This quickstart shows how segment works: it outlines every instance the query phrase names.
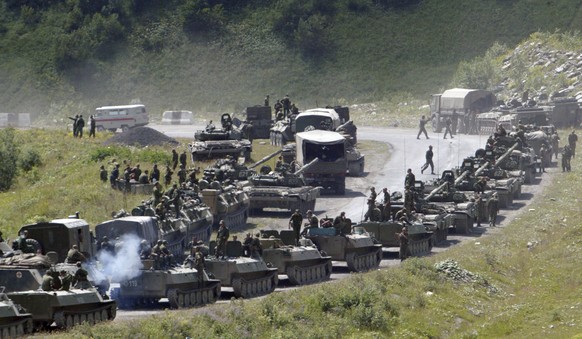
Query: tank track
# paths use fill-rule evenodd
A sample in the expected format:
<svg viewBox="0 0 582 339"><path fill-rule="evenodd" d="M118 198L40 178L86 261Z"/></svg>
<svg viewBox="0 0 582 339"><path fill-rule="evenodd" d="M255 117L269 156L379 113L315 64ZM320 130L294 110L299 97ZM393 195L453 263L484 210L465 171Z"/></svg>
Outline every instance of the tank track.
<svg viewBox="0 0 582 339"><path fill-rule="evenodd" d="M448 229L446 228L439 228L434 232L435 236L435 241L438 245L439 244L447 240L448 233Z"/></svg>
<svg viewBox="0 0 582 339"><path fill-rule="evenodd" d="M278 283L278 279L277 270L273 270L265 276L257 279L249 280L244 279L244 277L238 277L233 279L232 285L234 292L235 297L239 298L241 297L246 299L268 294L274 291Z"/></svg>
<svg viewBox="0 0 582 339"><path fill-rule="evenodd" d="M0 325L0 338L14 338L23 336L26 334L31 334L33 331L33 322L32 318L22 318L24 319L19 319L13 323Z"/></svg>
<svg viewBox="0 0 582 339"><path fill-rule="evenodd" d="M220 297L221 290L219 282L201 289L189 290L170 289L167 294L170 305L173 308L185 308L201 306L216 302Z"/></svg>
<svg viewBox="0 0 582 339"><path fill-rule="evenodd" d="M56 312L55 313L53 318L57 326L57 327L67 329L85 322L91 325L106 321L115 319L117 307L115 303L109 303L108 305L97 307L96 309L84 311L69 311L65 310Z"/></svg>
<svg viewBox="0 0 582 339"><path fill-rule="evenodd" d="M246 222L248 217L248 208L243 208L236 212L231 214L227 214L222 217L222 220L224 220L229 229L234 230L240 229L245 226L246 226Z"/></svg>
<svg viewBox="0 0 582 339"><path fill-rule="evenodd" d="M331 260L327 262L309 266L302 267L298 266L291 266L286 269L286 274L291 284L296 285L302 285L315 283L323 281L329 279L332 272L332 265Z"/></svg>
<svg viewBox="0 0 582 339"><path fill-rule="evenodd" d="M432 248L432 244L430 236L425 238L415 240L411 240L409 244L409 248L411 256L419 256L430 253Z"/></svg>
<svg viewBox="0 0 582 339"><path fill-rule="evenodd" d="M379 267L380 262L382 258L382 249L380 246L376 251L363 254L358 254L354 252L350 253L346 255L346 259L347 265L349 270L355 272L362 272Z"/></svg>

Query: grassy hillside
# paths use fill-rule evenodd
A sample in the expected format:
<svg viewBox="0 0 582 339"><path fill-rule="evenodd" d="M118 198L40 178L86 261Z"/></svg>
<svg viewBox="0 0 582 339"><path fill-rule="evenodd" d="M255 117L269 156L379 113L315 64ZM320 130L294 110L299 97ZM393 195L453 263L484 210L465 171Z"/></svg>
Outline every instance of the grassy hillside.
<svg viewBox="0 0 582 339"><path fill-rule="evenodd" d="M265 94L270 93L275 99L288 93L302 108L331 103L352 103L389 100L399 93L411 93L413 97L423 98L448 86L460 61L469 60L482 54L496 42L512 46L536 31L573 31L582 29L582 5L565 0L545 1L539 0L446 2L435 0L405 2L384 0L302 1L295 0L261 1L243 1L234 6L225 1L209 1L210 14L203 17L197 12L184 9L185 1L143 2L139 6L127 1L119 1L117 7L85 8L85 2L55 2L50 6L25 10L5 0L0 8L0 17L6 19L0 28L0 103L3 111L28 111L56 116L82 111L87 114L97 105L125 103L135 99L145 103L156 116L162 110L176 108L205 112L237 111L248 105L261 103ZM211 20L206 30L191 25L204 19Z"/></svg>

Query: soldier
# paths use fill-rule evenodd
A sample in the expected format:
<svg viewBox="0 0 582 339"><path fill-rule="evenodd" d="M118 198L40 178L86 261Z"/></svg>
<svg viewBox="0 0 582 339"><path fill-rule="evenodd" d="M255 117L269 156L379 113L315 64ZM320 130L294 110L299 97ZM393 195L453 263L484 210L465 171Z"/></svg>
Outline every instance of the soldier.
<svg viewBox="0 0 582 339"><path fill-rule="evenodd" d="M480 227L481 225L481 218L482 220L484 216L485 218L485 204L483 200L482 194L476 192L475 196L476 214L475 218L477 223L477 226Z"/></svg>
<svg viewBox="0 0 582 339"><path fill-rule="evenodd" d="M111 254L115 253L114 252L114 247L109 241L107 236L103 236L102 241L100 245L100 251L105 251L110 253Z"/></svg>
<svg viewBox="0 0 582 339"><path fill-rule="evenodd" d="M308 210L306 214L306 217L307 221L304 225L304 232L306 229L313 228L318 228L319 226L319 221L317 217L313 214L312 210Z"/></svg>
<svg viewBox="0 0 582 339"><path fill-rule="evenodd" d="M250 257L252 254L252 249L253 239L251 235L251 233L247 233L242 245L243 249L243 255L247 257Z"/></svg>
<svg viewBox="0 0 582 339"><path fill-rule="evenodd" d="M196 247L200 249L201 252L205 257L209 255L209 247L207 245L206 246L202 240L198 240L197 245Z"/></svg>
<svg viewBox="0 0 582 339"><path fill-rule="evenodd" d="M420 139L420 136L423 132L427 140L428 139L429 139L426 129L426 124L428 121L425 117L423 114L419 122L419 131L417 137L417 139Z"/></svg>
<svg viewBox="0 0 582 339"><path fill-rule="evenodd" d="M339 216L336 217L333 222L333 226L336 230L336 234L342 235L351 234L351 223L350 219L346 218L345 214L346 213L342 211Z"/></svg>
<svg viewBox="0 0 582 339"><path fill-rule="evenodd" d="M279 99L278 99L274 105L275 114L278 118L278 113L282 112L283 105L281 103Z"/></svg>
<svg viewBox="0 0 582 339"><path fill-rule="evenodd" d="M198 273L198 282L201 283L204 281L205 269L205 260L204 256L199 247L195 247L195 254L194 259L195 267Z"/></svg>
<svg viewBox="0 0 582 339"><path fill-rule="evenodd" d="M187 155L185 150L180 154L179 159L179 161L181 165L185 168L186 168L187 164Z"/></svg>
<svg viewBox="0 0 582 339"><path fill-rule="evenodd" d="M268 106L266 107L270 106L270 96L268 95L267 94L264 100L264 106Z"/></svg>
<svg viewBox="0 0 582 339"><path fill-rule="evenodd" d="M540 156L541 160L540 165L540 169L542 173L545 172L546 158L547 150L544 144L542 144L540 148Z"/></svg>
<svg viewBox="0 0 582 339"><path fill-rule="evenodd" d="M459 120L459 116L455 109L454 108L452 113L451 120L451 133L452 131L451 138L453 134L457 134L457 129ZM466 128L467 124L466 126L465 124L465 130Z"/></svg>
<svg viewBox="0 0 582 339"><path fill-rule="evenodd" d="M496 225L496 220L499 209L499 204L498 197L497 193L494 193L490 201L489 208L489 223L490 227L495 227Z"/></svg>
<svg viewBox="0 0 582 339"><path fill-rule="evenodd" d="M368 221L368 219L371 221L377 221L375 217L374 210L375 212L375 201L372 200L372 198L368 198L367 202L368 208L368 209L364 216L364 221Z"/></svg>
<svg viewBox="0 0 582 339"><path fill-rule="evenodd" d="M382 219L383 221L387 221L391 220L391 201L390 194L387 188L383 188L383 208Z"/></svg>
<svg viewBox="0 0 582 339"><path fill-rule="evenodd" d="M73 276L66 271L65 270L61 270L60 273L60 277L61 285L60 290L69 291L71 287L73 280Z"/></svg>
<svg viewBox="0 0 582 339"><path fill-rule="evenodd" d="M149 243L144 239L142 239L138 248L140 259L148 259L150 258L152 253L152 249Z"/></svg>
<svg viewBox="0 0 582 339"><path fill-rule="evenodd" d="M117 179L119 178L119 164L115 164L110 176L110 183L112 188L116 188L117 184L116 186Z"/></svg>
<svg viewBox="0 0 582 339"><path fill-rule="evenodd" d="M372 199L375 203L377 196L377 194L375 190L375 187L371 187L370 189L371 193L370 194L369 199Z"/></svg>
<svg viewBox="0 0 582 339"><path fill-rule="evenodd" d="M263 252L262 246L260 242L260 233L256 233L255 236L252 241L251 252L251 257L258 259L262 256Z"/></svg>
<svg viewBox="0 0 582 339"><path fill-rule="evenodd" d="M165 260L164 255L162 251L162 247L163 243L162 240L158 240L156 244L156 245L152 248L150 257L154 260L154 268L159 270L162 266L163 261Z"/></svg>
<svg viewBox="0 0 582 339"><path fill-rule="evenodd" d="M407 187L405 190L404 199L404 206L409 212L415 211L414 203L414 192L411 187Z"/></svg>
<svg viewBox="0 0 582 339"><path fill-rule="evenodd" d="M575 156L576 147L577 139L578 141L577 135L575 132L575 130L572 130L571 135L570 133L568 137L568 141L571 151L571 157L574 158Z"/></svg>
<svg viewBox="0 0 582 339"><path fill-rule="evenodd" d="M139 176L138 182L141 184L148 184L150 183L149 178L149 172L150 171L146 170Z"/></svg>
<svg viewBox="0 0 582 339"><path fill-rule="evenodd" d="M180 167L180 169L177 174L178 175L179 183L180 185L185 182L186 182L187 176L188 175L187 170L186 170L184 165L181 164Z"/></svg>
<svg viewBox="0 0 582 339"><path fill-rule="evenodd" d="M91 137L95 138L95 135L96 123L93 115L91 115L90 118L90 122L89 126L90 128L89 137Z"/></svg>
<svg viewBox="0 0 582 339"><path fill-rule="evenodd" d="M283 157L281 156L279 156L277 161L276 162L275 167L275 171L279 171L278 172L282 171L283 163L284 165Z"/></svg>
<svg viewBox="0 0 582 339"><path fill-rule="evenodd" d="M73 121L73 136L76 138L78 135L77 123L79 118L79 115L75 115L75 117L68 117L69 119Z"/></svg>
<svg viewBox="0 0 582 339"><path fill-rule="evenodd" d="M286 94L284 98L281 101L281 103L283 107L283 112L285 117L288 117L290 112L291 102L288 94Z"/></svg>
<svg viewBox="0 0 582 339"><path fill-rule="evenodd" d="M396 212L395 217L394 215L394 220L398 222L410 224L409 220L408 219L408 215L409 213L405 206L403 208Z"/></svg>
<svg viewBox="0 0 582 339"><path fill-rule="evenodd" d="M291 114L296 115L300 114L299 113L299 109L296 106L294 102L291 106Z"/></svg>
<svg viewBox="0 0 582 339"><path fill-rule="evenodd" d="M107 171L104 166L105 165L101 165L100 168L100 180L105 183L106 181L107 183L108 175Z"/></svg>
<svg viewBox="0 0 582 339"><path fill-rule="evenodd" d="M571 170L571 163L572 151L569 145L565 145L562 152L562 166L563 172L567 172L566 171L570 172Z"/></svg>
<svg viewBox="0 0 582 339"><path fill-rule="evenodd" d="M161 243L159 251L162 255L162 261L165 268L170 267L173 265L173 254L169 251L168 247L168 243L167 240L162 240L162 245Z"/></svg>
<svg viewBox="0 0 582 339"><path fill-rule="evenodd" d="M485 177L481 177L474 185L474 189L475 193L479 193L483 194L485 191L486 186L487 184L487 180Z"/></svg>
<svg viewBox="0 0 582 339"><path fill-rule="evenodd" d="M216 242L217 242L217 247L216 249L217 257L221 256L223 260L224 259L226 258L226 246L229 236L230 235L229 230L226 226L224 221L220 219L219 226Z"/></svg>
<svg viewBox="0 0 582 339"><path fill-rule="evenodd" d="M77 245L73 245L71 249L69 250L67 254L66 261L67 263L72 264L78 262L86 261L86 257L78 250L78 246Z"/></svg>
<svg viewBox="0 0 582 339"><path fill-rule="evenodd" d="M296 209L294 213L292 215L289 221L289 227L287 228L291 229L292 228L294 232L295 240L296 245L298 245L299 241L301 227L303 219L303 217L299 210L300 209Z"/></svg>
<svg viewBox="0 0 582 339"><path fill-rule="evenodd" d="M409 245L408 230L406 226L405 225L400 233L396 233L396 236L399 242L399 257L401 261L401 262L408 258L410 255Z"/></svg>
<svg viewBox="0 0 582 339"><path fill-rule="evenodd" d="M87 289L92 287L88 280L88 272L84 269L82 267L81 262L76 262L77 270L73 278L73 281L75 288L80 289Z"/></svg>
<svg viewBox="0 0 582 339"><path fill-rule="evenodd" d="M431 174L434 175L434 167L433 158L434 154L432 150L433 148L431 144L425 154L425 158L426 162L425 163L421 168L421 174L423 174L424 170L426 170L430 165L431 170Z"/></svg>
<svg viewBox="0 0 582 339"><path fill-rule="evenodd" d="M83 136L83 131L85 124L85 122L82 115L80 115L78 120L77 121L77 133L79 138L82 138Z"/></svg>
<svg viewBox="0 0 582 339"><path fill-rule="evenodd" d="M172 149L172 169L175 170L178 164L179 158L179 156L175 149Z"/></svg>
<svg viewBox="0 0 582 339"><path fill-rule="evenodd" d="M552 147L553 152L556 159L558 158L559 150L559 144L560 138L557 132L554 131L554 132L551 137Z"/></svg>
<svg viewBox="0 0 582 339"><path fill-rule="evenodd" d="M53 268L51 268L44 274L42 279L41 288L44 291L53 291L54 289L54 280L49 271Z"/></svg>
<svg viewBox="0 0 582 339"><path fill-rule="evenodd" d="M415 176L410 168L407 171L407 175L406 173L404 184L405 188L408 187L414 187L415 183Z"/></svg>
<svg viewBox="0 0 582 339"><path fill-rule="evenodd" d="M164 178L165 179L164 183L166 187L170 185L172 180L172 176L174 172L172 170L168 164L166 167L166 172Z"/></svg>
<svg viewBox="0 0 582 339"><path fill-rule="evenodd" d="M454 139L453 134L451 128L451 126L452 122L450 117L447 117L445 121L445 128L444 139L447 139L447 134L449 134L452 140L453 137Z"/></svg>
<svg viewBox="0 0 582 339"><path fill-rule="evenodd" d="M154 164L153 167L152 171L150 173L150 178L149 178L151 182L156 182L160 181L160 171L158 168L157 164Z"/></svg>
<svg viewBox="0 0 582 339"><path fill-rule="evenodd" d="M215 127L212 120L211 119L205 128L206 133L207 132L211 132L215 130Z"/></svg>

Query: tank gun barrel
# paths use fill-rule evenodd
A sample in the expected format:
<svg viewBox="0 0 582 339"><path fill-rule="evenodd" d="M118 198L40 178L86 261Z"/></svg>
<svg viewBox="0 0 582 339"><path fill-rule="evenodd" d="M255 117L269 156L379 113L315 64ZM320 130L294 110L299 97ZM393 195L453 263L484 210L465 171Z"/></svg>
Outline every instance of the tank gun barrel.
<svg viewBox="0 0 582 339"><path fill-rule="evenodd" d="M260 160L249 166L249 169L252 169L262 164L276 156L282 152L282 149L281 149L266 156Z"/></svg>
<svg viewBox="0 0 582 339"><path fill-rule="evenodd" d="M510 156L514 149L515 150L518 146L519 144L516 142L513 146L509 148L506 152L497 159L496 160L496 164L498 164L504 161L506 158Z"/></svg>
<svg viewBox="0 0 582 339"><path fill-rule="evenodd" d="M485 163L478 168L475 172L475 176L477 176L481 175L481 174L490 164L489 160L488 162L487 160Z"/></svg>
<svg viewBox="0 0 582 339"><path fill-rule="evenodd" d="M353 125L353 120L348 120L348 121L342 124L335 129L338 130L344 129L350 126L351 125Z"/></svg>
<svg viewBox="0 0 582 339"><path fill-rule="evenodd" d="M447 182L445 182L443 183L431 191L424 199L425 201L429 201L432 197L440 192L450 183Z"/></svg>
<svg viewBox="0 0 582 339"><path fill-rule="evenodd" d="M299 175L305 171L309 168L316 164L319 160L317 157L310 162L299 169L295 172L294 171L294 175Z"/></svg>

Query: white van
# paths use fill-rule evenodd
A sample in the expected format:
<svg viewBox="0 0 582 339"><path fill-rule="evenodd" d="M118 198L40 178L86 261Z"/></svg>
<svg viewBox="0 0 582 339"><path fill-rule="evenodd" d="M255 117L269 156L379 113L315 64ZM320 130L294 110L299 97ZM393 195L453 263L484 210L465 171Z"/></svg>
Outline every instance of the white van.
<svg viewBox="0 0 582 339"><path fill-rule="evenodd" d="M97 131L109 130L115 132L118 128L125 132L130 128L138 126L143 126L149 124L149 118L145 106L140 104L134 105L108 106L98 107L94 115Z"/></svg>

